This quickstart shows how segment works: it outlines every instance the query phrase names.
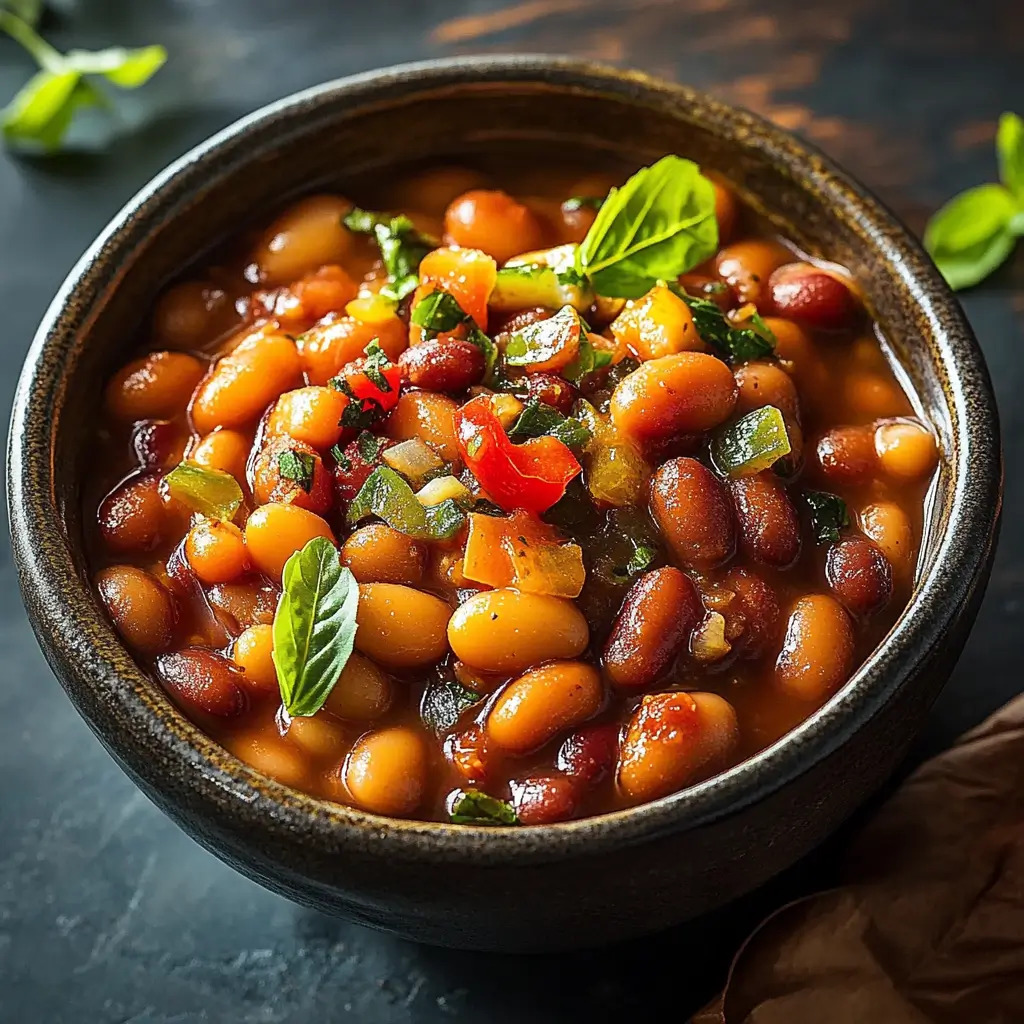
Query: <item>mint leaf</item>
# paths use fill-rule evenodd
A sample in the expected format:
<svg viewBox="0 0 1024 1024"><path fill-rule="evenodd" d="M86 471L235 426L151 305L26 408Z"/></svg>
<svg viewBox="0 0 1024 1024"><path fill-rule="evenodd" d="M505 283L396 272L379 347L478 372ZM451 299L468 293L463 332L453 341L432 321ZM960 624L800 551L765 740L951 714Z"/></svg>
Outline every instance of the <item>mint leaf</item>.
<svg viewBox="0 0 1024 1024"><path fill-rule="evenodd" d="M1008 112L1001 116L997 132L996 145L1000 180L1013 195L1018 204L1024 205L1024 120L1014 113Z"/></svg>
<svg viewBox="0 0 1024 1024"><path fill-rule="evenodd" d="M588 277L597 293L609 297L639 298L659 279L673 280L712 256L717 248L718 236L713 187L693 162L671 154L633 175L621 188L611 190L578 251L576 270Z"/></svg>
<svg viewBox="0 0 1024 1024"><path fill-rule="evenodd" d="M440 288L423 297L412 309L410 315L410 322L421 327L428 339L443 333L454 331L464 324L467 328L466 340L480 349L485 359L485 384L493 384L497 357L497 348L489 336L478 327L474 319L465 312L452 294Z"/></svg>
<svg viewBox="0 0 1024 1024"><path fill-rule="evenodd" d="M357 628L356 613L359 597L359 587L351 571L342 565L338 551L327 538L316 537L288 559L283 572L283 588L273 621L273 659L277 672L282 701L286 711L292 717L314 715L324 704L352 653Z"/></svg>

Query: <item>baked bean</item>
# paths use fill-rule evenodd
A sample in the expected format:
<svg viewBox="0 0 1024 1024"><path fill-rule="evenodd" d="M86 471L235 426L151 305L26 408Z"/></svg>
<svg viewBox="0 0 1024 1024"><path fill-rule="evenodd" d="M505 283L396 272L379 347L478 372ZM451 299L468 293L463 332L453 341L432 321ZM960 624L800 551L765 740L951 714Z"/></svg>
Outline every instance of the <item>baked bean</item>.
<svg viewBox="0 0 1024 1024"><path fill-rule="evenodd" d="M285 733L286 737L309 755L322 760L331 759L337 763L346 748L346 737L343 725L329 713L320 711L312 716L296 716L289 719Z"/></svg>
<svg viewBox="0 0 1024 1024"><path fill-rule="evenodd" d="M878 418L899 416L910 412L909 404L897 385L886 374L866 371L846 374L843 383L843 395L848 412L853 417Z"/></svg>
<svg viewBox="0 0 1024 1024"><path fill-rule="evenodd" d="M887 501L870 504L861 513L859 518L861 530L881 551L892 567L894 578L904 584L908 583L913 575L915 553L914 535L910 518L896 503Z"/></svg>
<svg viewBox="0 0 1024 1024"><path fill-rule="evenodd" d="M799 460L803 447L799 398L792 378L776 364L765 362L750 362L738 367L734 374L738 391L735 411L740 416L765 406L774 406L782 412L794 459Z"/></svg>
<svg viewBox="0 0 1024 1024"><path fill-rule="evenodd" d="M280 593L276 587L265 584L261 579L255 578L248 581L215 585L207 593L207 598L217 617L229 632L236 634L253 625L272 623Z"/></svg>
<svg viewBox="0 0 1024 1024"><path fill-rule="evenodd" d="M456 609L448 626L448 639L457 658L486 672L520 673L541 662L576 658L587 648L589 631L586 620L576 605L567 599L522 592L508 587L475 594Z"/></svg>
<svg viewBox="0 0 1024 1024"><path fill-rule="evenodd" d="M819 405L827 399L829 376L828 370L809 333L794 321L776 317L765 317L764 322L775 337L775 353L784 368L795 380L802 398L806 401Z"/></svg>
<svg viewBox="0 0 1024 1024"><path fill-rule="evenodd" d="M737 568L727 573L721 584L735 596L721 611L726 620L726 636L733 648L744 658L757 659L767 653L777 642L780 624L780 608L774 591L764 580L748 570Z"/></svg>
<svg viewBox="0 0 1024 1024"><path fill-rule="evenodd" d="M249 568L244 538L240 529L232 523L216 520L202 520L193 526L186 537L185 554L191 568L202 582L209 584L230 582L243 574Z"/></svg>
<svg viewBox="0 0 1024 1024"><path fill-rule="evenodd" d="M641 360L650 360L686 351L701 351L705 346L697 331L688 305L665 286L658 285L641 298L628 301L624 309L612 323L610 329L617 343L627 348Z"/></svg>
<svg viewBox="0 0 1024 1024"><path fill-rule="evenodd" d="M105 407L109 414L119 421L126 422L144 419L167 419L184 412L196 387L206 373L206 365L193 356L181 352L157 351L130 362L110 381L105 390Z"/></svg>
<svg viewBox="0 0 1024 1024"><path fill-rule="evenodd" d="M451 612L449 605L435 596L401 585L386 583L360 584L360 597L357 613L358 628L355 641L357 649L388 668L411 668L431 664L443 657L448 648L446 633Z"/></svg>
<svg viewBox="0 0 1024 1024"><path fill-rule="evenodd" d="M388 710L392 701L393 687L389 676L372 661L354 650L328 696L324 706L330 713L342 719L360 721L366 721L378 718Z"/></svg>
<svg viewBox="0 0 1024 1024"><path fill-rule="evenodd" d="M276 582L280 582L284 566L290 556L300 550L314 537L324 537L334 542L335 538L330 526L319 516L294 504L271 503L258 507L249 517L244 530L247 553L254 567Z"/></svg>
<svg viewBox="0 0 1024 1024"><path fill-rule="evenodd" d="M560 211L560 219L562 230L562 241L566 242L581 243L593 224L596 217L597 211L589 206L576 204L566 201L561 204Z"/></svg>
<svg viewBox="0 0 1024 1024"><path fill-rule="evenodd" d="M260 623L250 626L242 631L233 645L232 658L235 663L244 673L241 683L256 694L278 694L279 688L277 673L272 655L273 649L272 625Z"/></svg>
<svg viewBox="0 0 1024 1024"><path fill-rule="evenodd" d="M153 312L152 327L154 339L159 345L174 349L199 349L231 328L238 316L229 297L223 290L203 281L194 280L179 283L166 291L157 302Z"/></svg>
<svg viewBox="0 0 1024 1024"><path fill-rule="evenodd" d="M485 729L487 738L503 750L520 755L539 748L563 730L575 727L595 715L601 708L604 696L600 675L595 668L582 662L554 661L527 672L510 683L499 695L488 716Z"/></svg>
<svg viewBox="0 0 1024 1024"><path fill-rule="evenodd" d="M532 826L545 825L567 820L575 815L578 805L578 795L573 780L564 775L550 774L531 777L511 783L513 803L520 825Z"/></svg>
<svg viewBox="0 0 1024 1024"><path fill-rule="evenodd" d="M175 602L172 596L160 582L148 572L133 566L119 565L102 570L95 576L95 584L101 599L117 631L129 646L145 656L152 656L166 651L172 643L177 615Z"/></svg>
<svg viewBox="0 0 1024 1024"><path fill-rule="evenodd" d="M716 694L675 692L646 696L630 720L621 744L617 774L619 790L632 805L670 794L702 780L724 767L738 745L739 729L735 711L727 701Z"/></svg>
<svg viewBox="0 0 1024 1024"><path fill-rule="evenodd" d="M610 775L615 766L618 749L619 725L614 722L585 725L569 735L560 747L556 760L556 767L578 783L587 786L596 785Z"/></svg>
<svg viewBox="0 0 1024 1024"><path fill-rule="evenodd" d="M848 678L852 667L854 648L854 632L851 618L837 600L827 595L811 595L798 599L790 614L782 647L777 659L774 672L775 685L788 694L809 702L820 702L837 690Z"/></svg>
<svg viewBox="0 0 1024 1024"><path fill-rule="evenodd" d="M271 437L259 454L254 465L252 489L255 504L280 503L292 504L319 515L327 514L332 505L334 488L332 474L324 465L322 458L311 446L284 436ZM289 452L304 461L298 479L294 466L287 466L288 472L283 469L281 459ZM309 469L309 476L305 475L305 469Z"/></svg>
<svg viewBox="0 0 1024 1024"><path fill-rule="evenodd" d="M570 414L579 392L573 384L553 374L543 373L531 373L524 377L528 401L538 401L551 406L566 416Z"/></svg>
<svg viewBox="0 0 1024 1024"><path fill-rule="evenodd" d="M679 653L685 650L691 633L704 613L695 585L683 572L673 567L664 567L644 574L634 583L626 597L604 649L604 669L613 683L623 689L646 689L665 673Z"/></svg>
<svg viewBox="0 0 1024 1024"><path fill-rule="evenodd" d="M257 731L231 740L226 744L232 753L241 760L263 775L284 785L301 789L308 781L307 764L300 751L276 734Z"/></svg>
<svg viewBox="0 0 1024 1024"><path fill-rule="evenodd" d="M414 586L422 582L426 560L426 550L422 543L382 523L373 523L355 530L345 541L341 550L342 562L349 567L358 582L363 583L390 583Z"/></svg>
<svg viewBox="0 0 1024 1024"><path fill-rule="evenodd" d="M818 442L815 454L817 463L824 478L833 484L853 486L867 483L874 475L878 466L873 435L869 426L836 427L825 433Z"/></svg>
<svg viewBox="0 0 1024 1024"><path fill-rule="evenodd" d="M514 256L538 249L543 245L543 228L533 211L504 192L496 190L474 190L457 197L445 211L445 226L446 240L461 247L481 250L491 256L499 263L503 263Z"/></svg>
<svg viewBox="0 0 1024 1024"><path fill-rule="evenodd" d="M241 483L245 481L246 473L246 466L252 442L250 437L238 431L219 428L201 439L190 453L189 460L205 468L225 472L233 476Z"/></svg>
<svg viewBox="0 0 1024 1024"><path fill-rule="evenodd" d="M685 352L646 361L617 385L611 399L610 412L615 426L626 434L641 441L657 441L680 434L696 433L712 429L726 420L733 411L736 401L736 385L729 367L723 361L704 353Z"/></svg>
<svg viewBox="0 0 1024 1024"><path fill-rule="evenodd" d="M714 474L695 459L683 457L670 460L661 466L652 478L650 494L651 511L677 560L685 566L693 568L711 568L727 560L734 552L736 540L735 518L727 490Z"/></svg>
<svg viewBox="0 0 1024 1024"><path fill-rule="evenodd" d="M933 472L938 461L938 450L934 437L921 424L906 420L894 420L879 424L876 428L874 437L876 450L882 470L889 476L898 480L912 480L924 478Z"/></svg>
<svg viewBox="0 0 1024 1024"><path fill-rule="evenodd" d="M283 392L295 386L301 377L301 364L292 338L282 334L264 333L260 331L251 335L229 354L220 359L197 392L191 410L193 424L200 434L208 433L219 426L238 427L254 421L262 415L267 406Z"/></svg>
<svg viewBox="0 0 1024 1024"><path fill-rule="evenodd" d="M805 262L797 262L783 265L774 270L769 281L771 311L777 316L789 318L819 329L836 329L848 326L857 318L860 306L850 287L836 272L823 269Z"/></svg>
<svg viewBox="0 0 1024 1024"><path fill-rule="evenodd" d="M267 433L271 436L283 435L305 444L316 450L325 451L338 442L343 431L340 421L349 401L345 395L329 387L310 386L284 393L275 403L267 422Z"/></svg>
<svg viewBox="0 0 1024 1024"><path fill-rule="evenodd" d="M428 762L424 740L418 732L406 727L392 727L364 734L356 742L343 765L343 779L349 794L356 805L366 811L391 816L411 815L422 802L427 781Z"/></svg>
<svg viewBox="0 0 1024 1024"><path fill-rule="evenodd" d="M731 288L716 277L711 277L701 273L689 273L681 276L678 282L688 295L709 300L715 303L723 312L727 312L737 305Z"/></svg>
<svg viewBox="0 0 1024 1024"><path fill-rule="evenodd" d="M774 271L791 259L791 253L778 243L767 239L749 239L732 244L720 250L715 260L716 273L733 291L739 304L753 303L759 305L769 298L769 279Z"/></svg>
<svg viewBox="0 0 1024 1024"><path fill-rule="evenodd" d="M741 546L748 557L776 568L787 568L795 562L800 552L801 543L799 518L784 486L770 470L755 475L730 481L729 486L735 509Z"/></svg>
<svg viewBox="0 0 1024 1024"><path fill-rule="evenodd" d="M477 723L464 729L450 733L445 739L443 746L445 757L452 767L456 769L464 780L474 784L486 782L487 773L487 751L483 730Z"/></svg>
<svg viewBox="0 0 1024 1024"><path fill-rule="evenodd" d="M353 236L341 221L353 204L337 195L316 195L304 199L291 206L269 227L257 245L252 258L259 270L261 281L270 286L285 284L325 264L343 264L354 243Z"/></svg>
<svg viewBox="0 0 1024 1024"><path fill-rule="evenodd" d="M842 539L829 548L826 559L826 578L833 592L851 614L860 617L866 617L878 611L888 602L892 594L892 569L889 562L878 548L868 540L855 536Z"/></svg>
<svg viewBox="0 0 1024 1024"><path fill-rule="evenodd" d="M727 244L733 233L738 218L739 206L735 196L730 188L714 176L706 174L710 179L714 188L715 204L715 214L718 227L719 245Z"/></svg>
<svg viewBox="0 0 1024 1024"><path fill-rule="evenodd" d="M131 441L132 448L140 467L147 470L170 469L182 461L189 436L184 424L162 420L149 420L137 423L133 429Z"/></svg>
<svg viewBox="0 0 1024 1024"><path fill-rule="evenodd" d="M460 458L454 426L454 415L458 408L457 403L447 396L426 392L404 392L385 422L385 430L388 437L396 441L418 438L431 445L445 461L454 462Z"/></svg>
<svg viewBox="0 0 1024 1024"><path fill-rule="evenodd" d="M308 330L297 339L296 346L309 385L325 385L348 364L364 356L366 347L376 339L382 350L392 362L396 361L408 345L408 328L398 316L389 314L381 319L362 320L352 316L345 316Z"/></svg>
<svg viewBox="0 0 1024 1024"><path fill-rule="evenodd" d="M242 675L237 666L218 653L203 648L191 647L177 652L160 656L156 661L156 672L173 699L187 711L195 711L220 717L234 717L243 713L247 706L246 695L241 683Z"/></svg>
<svg viewBox="0 0 1024 1024"><path fill-rule="evenodd" d="M159 487L159 477L153 473L131 478L114 489L102 502L97 513L98 525L105 544L112 552L121 553L148 551L156 547L162 540L166 525L166 514Z"/></svg>
<svg viewBox="0 0 1024 1024"><path fill-rule="evenodd" d="M437 338L421 342L405 350L399 358L399 365L404 376L412 386L435 392L461 392L478 383L482 379L486 368L484 355L480 348L468 341L450 338L446 339Z"/></svg>

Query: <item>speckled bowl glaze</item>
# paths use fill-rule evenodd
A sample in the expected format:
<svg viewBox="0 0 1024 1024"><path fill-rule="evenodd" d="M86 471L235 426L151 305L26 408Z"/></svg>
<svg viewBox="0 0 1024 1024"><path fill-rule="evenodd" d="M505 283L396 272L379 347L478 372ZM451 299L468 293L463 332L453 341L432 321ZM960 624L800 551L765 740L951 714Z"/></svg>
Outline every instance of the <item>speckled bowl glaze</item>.
<svg viewBox="0 0 1024 1024"><path fill-rule="evenodd" d="M423 941L480 950L535 950L595 944L663 928L722 904L766 880L823 840L893 769L955 662L977 610L990 566L1001 500L1001 457L995 404L983 358L956 302L915 240L879 203L820 154L760 119L686 88L578 61L543 57L501 57L411 64L329 83L266 107L193 150L146 187L112 222L67 279L34 340L17 392L9 445L9 499L14 548L25 602L46 657L79 711L129 776L197 841L250 877L300 902ZM511 140L610 151L646 161L676 151L726 174L743 194L804 248L849 266L863 286L936 430L945 456L932 507L915 596L883 644L836 696L792 733L750 760L696 787L635 809L554 826L498 830L386 819L318 801L262 777L214 744L177 711L123 649L90 590L82 548L79 491L102 382L133 346L140 318L166 280L211 243L286 196L370 168L478 149Z"/></svg>

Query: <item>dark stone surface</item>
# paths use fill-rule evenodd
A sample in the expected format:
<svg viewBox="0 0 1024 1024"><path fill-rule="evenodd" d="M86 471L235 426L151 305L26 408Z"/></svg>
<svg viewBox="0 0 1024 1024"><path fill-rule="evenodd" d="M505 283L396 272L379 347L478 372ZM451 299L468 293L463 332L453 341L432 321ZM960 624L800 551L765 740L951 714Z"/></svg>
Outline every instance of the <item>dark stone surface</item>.
<svg viewBox="0 0 1024 1024"><path fill-rule="evenodd" d="M827 0L735 0L681 4L670 0L533 0L508 6L489 0L382 0L366 9L327 0L81 0L48 23L49 36L61 47L164 41L174 61L144 93L126 97L120 122L101 150L105 126L92 122L76 136L81 151L45 161L0 158L0 390L6 415L18 370L36 324L65 272L118 206L163 165L212 131L268 100L327 78L403 60L474 51L570 51L675 77L754 108L818 143L874 189L915 227L948 194L994 175L991 141L994 118L1024 95L1024 9L1017 0L983 0L967 5L920 0L849 0L840 8ZM0 1021L90 1024L178 1022L435 1021L601 1021L671 1005L680 1020L719 986L735 946L768 909L829 880L830 847L725 914L654 938L595 953L519 959L430 950L300 910L238 876L185 838L132 787L77 717L37 652L17 595L9 549L0 547L0 650L5 662L0 709ZM964 300L990 363L1001 405L1008 471L1003 537L992 584L968 649L919 740L915 761L941 747L1019 690L1013 663L1024 557L1015 522L1024 500L1020 481L1022 414L1014 397L1024 369L1019 351L1024 338L1024 256ZM0 40L0 97L7 98L29 76L31 64L8 40Z"/></svg>

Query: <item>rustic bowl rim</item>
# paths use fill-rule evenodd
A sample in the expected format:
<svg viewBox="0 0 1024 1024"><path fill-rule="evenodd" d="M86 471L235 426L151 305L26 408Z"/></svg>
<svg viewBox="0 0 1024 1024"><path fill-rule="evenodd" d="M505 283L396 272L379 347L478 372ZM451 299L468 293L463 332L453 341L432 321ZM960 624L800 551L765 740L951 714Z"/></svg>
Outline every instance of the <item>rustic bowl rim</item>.
<svg viewBox="0 0 1024 1024"><path fill-rule="evenodd" d="M70 273L46 314L27 354L13 407L8 452L8 498L13 545L22 591L39 637L65 651L76 681L100 701L114 694L126 703L121 713L142 736L143 753L122 730L103 730L89 718L63 672L56 670L72 698L122 766L160 792L160 781L145 769L147 750L187 778L186 787L202 807L234 815L234 825L252 825L251 842L262 833L335 851L353 844L388 857L480 865L536 863L576 854L591 855L702 825L736 813L792 781L842 746L903 687L969 601L983 577L998 518L1001 490L1001 455L995 402L983 356L956 300L916 240L878 200L819 151L761 118L689 87L579 59L539 54L449 58L396 65L331 81L268 104L200 143L145 185L114 218ZM338 99L369 105L385 90L399 96L425 89L501 81L588 90L639 103L700 110L689 119L711 127L735 146L754 147L861 223L882 259L895 263L905 285L904 302L913 302L928 322L950 379L945 401L955 409L959 443L948 529L912 600L888 636L840 692L781 740L721 775L683 791L634 808L555 825L501 829L393 819L318 800L259 775L200 732L163 697L148 702L139 696L148 683L140 668L125 668L126 654L77 571L63 529L49 459L29 455L33 442L53 453L47 415L60 389L51 378L85 330L90 303L110 286L110 263L131 254L141 226L174 200L186 180L227 158L232 175L260 156L258 143L245 158L236 151L243 140L267 141L293 117L305 117ZM40 387L52 401L39 403Z"/></svg>

